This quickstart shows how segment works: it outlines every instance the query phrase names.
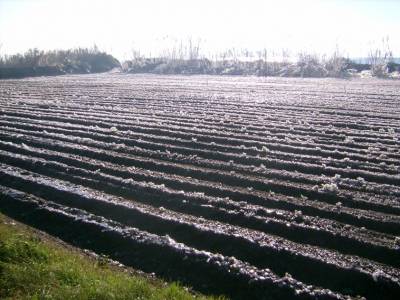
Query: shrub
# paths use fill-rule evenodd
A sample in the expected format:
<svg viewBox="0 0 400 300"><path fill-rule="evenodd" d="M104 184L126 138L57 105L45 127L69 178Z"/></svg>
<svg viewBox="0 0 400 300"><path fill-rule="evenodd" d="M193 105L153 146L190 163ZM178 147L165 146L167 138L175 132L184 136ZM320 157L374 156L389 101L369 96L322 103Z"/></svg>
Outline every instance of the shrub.
<svg viewBox="0 0 400 300"><path fill-rule="evenodd" d="M120 63L112 56L104 52L99 51L96 46L91 49L81 48L66 50L57 50L44 52L37 49L31 49L23 54L17 54L9 56L4 56L0 61L0 78L16 78L28 76L53 75L57 75L65 73L95 73L108 71L116 67L120 67Z"/></svg>
<svg viewBox="0 0 400 300"><path fill-rule="evenodd" d="M338 77L340 78L349 76L349 71L347 70L352 68L350 66L351 62L350 60L345 58L340 52L339 48L337 47L332 56L325 60L324 65L325 68L327 72L327 76L330 77Z"/></svg>
<svg viewBox="0 0 400 300"><path fill-rule="evenodd" d="M388 37L382 39L382 43L381 46L374 49L370 49L368 56L369 63L371 68L371 72L373 76L384 78L384 77L388 77L389 73L389 65L393 58L392 51L390 50Z"/></svg>

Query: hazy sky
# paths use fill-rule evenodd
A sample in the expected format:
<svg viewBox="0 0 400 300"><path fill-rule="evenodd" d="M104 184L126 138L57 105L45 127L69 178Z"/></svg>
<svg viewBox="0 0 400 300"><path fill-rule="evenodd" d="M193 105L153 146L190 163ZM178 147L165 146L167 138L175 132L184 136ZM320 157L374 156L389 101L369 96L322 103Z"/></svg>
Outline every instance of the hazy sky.
<svg viewBox="0 0 400 300"><path fill-rule="evenodd" d="M80 46L91 46L95 43L102 49L110 52L120 59L130 58L132 48L140 49L144 52L155 54L161 49L169 46L176 41L190 37L196 40L201 37L203 52L218 51L230 47L256 49L262 48L275 49L289 48L293 53L300 51L327 53L332 52L336 44L350 56L365 56L373 43L388 35L394 55L400 56L400 1L392 0L301 0L258 1L254 0L145 0L141 1L95 0L91 1L77 0L0 0L0 35L1 53L11 53L20 52L35 47L43 49L68 48Z"/></svg>

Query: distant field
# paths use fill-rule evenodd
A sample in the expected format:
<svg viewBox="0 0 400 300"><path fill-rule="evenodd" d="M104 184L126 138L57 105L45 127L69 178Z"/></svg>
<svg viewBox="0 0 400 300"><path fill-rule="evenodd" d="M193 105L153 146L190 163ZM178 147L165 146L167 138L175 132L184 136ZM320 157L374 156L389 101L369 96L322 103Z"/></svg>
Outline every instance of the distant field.
<svg viewBox="0 0 400 300"><path fill-rule="evenodd" d="M193 76L173 76L105 74L51 77L0 81L0 212L56 235L75 245L105 254L123 263L164 278L181 282L205 293L221 293L236 299L350 299L362 296L368 299L400 299L400 81L368 79L356 80Z"/></svg>

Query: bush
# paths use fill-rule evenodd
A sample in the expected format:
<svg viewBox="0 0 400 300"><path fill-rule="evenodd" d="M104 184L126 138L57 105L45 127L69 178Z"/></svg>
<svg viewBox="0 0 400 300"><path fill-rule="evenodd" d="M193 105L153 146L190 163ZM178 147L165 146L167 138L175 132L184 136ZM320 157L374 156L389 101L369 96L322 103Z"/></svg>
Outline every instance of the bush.
<svg viewBox="0 0 400 300"><path fill-rule="evenodd" d="M238 59L226 59L211 61L205 58L197 59L177 59L172 57L152 58L136 57L129 61L124 62L122 68L124 72L131 73L181 74L199 74L222 75L245 75L268 76L308 77L346 77L351 75L350 68L356 69L357 64L339 55L336 51L333 56L325 60L319 58L315 55L311 55L303 53L299 55L297 62L293 63L285 62L268 62L261 58L253 61L241 61Z"/></svg>
<svg viewBox="0 0 400 300"><path fill-rule="evenodd" d="M104 52L99 51L96 46L91 49L81 48L66 50L57 50L44 52L37 49L29 49L26 53L7 56L3 57L0 61L0 78L17 78L29 76L54 75L58 75L68 73L94 73L105 72L120 66L119 61L112 56Z"/></svg>
<svg viewBox="0 0 400 300"><path fill-rule="evenodd" d="M323 64L318 58L317 56L313 55L306 54L300 53L297 62L293 64L290 64L282 68L282 69L279 73L280 76L299 77L327 77L328 73Z"/></svg>
<svg viewBox="0 0 400 300"><path fill-rule="evenodd" d="M61 75L66 73L59 67L55 66L47 66L45 67L12 67L0 68L0 79L13 78L21 78L31 76L46 76Z"/></svg>
<svg viewBox="0 0 400 300"><path fill-rule="evenodd" d="M389 76L389 67L388 67L392 60L393 56L389 46L389 41L387 37L386 39L382 39L382 44L378 47L369 51L369 55L368 57L369 63L371 67L371 72L373 76L385 78Z"/></svg>
<svg viewBox="0 0 400 300"><path fill-rule="evenodd" d="M341 78L346 77L349 75L348 68L349 70L350 61L347 59L341 56L334 55L325 62L325 68L327 72L327 76L330 77L336 77Z"/></svg>

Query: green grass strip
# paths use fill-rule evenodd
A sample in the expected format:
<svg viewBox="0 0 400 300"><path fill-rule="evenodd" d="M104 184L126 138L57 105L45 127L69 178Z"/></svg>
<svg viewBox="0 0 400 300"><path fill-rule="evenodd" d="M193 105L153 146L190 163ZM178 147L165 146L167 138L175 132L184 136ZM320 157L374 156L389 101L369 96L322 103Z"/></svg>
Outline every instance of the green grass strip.
<svg viewBox="0 0 400 300"><path fill-rule="evenodd" d="M217 299L188 292L185 288L176 283L167 283L138 274L133 274L122 268L112 266L104 259L98 259L89 256L71 247L64 245L56 240L39 233L0 214L0 299L108 299L175 299L179 300L194 299Z"/></svg>

